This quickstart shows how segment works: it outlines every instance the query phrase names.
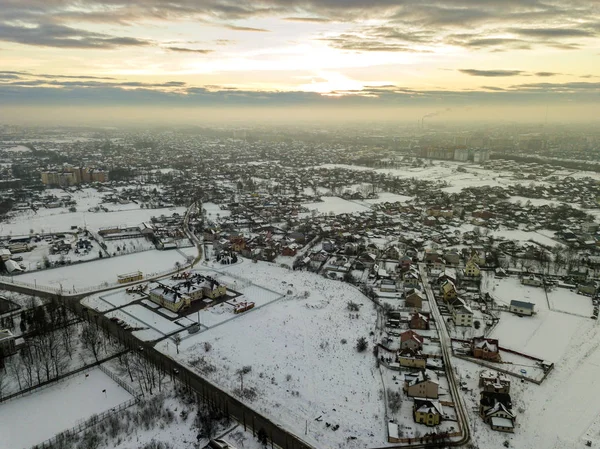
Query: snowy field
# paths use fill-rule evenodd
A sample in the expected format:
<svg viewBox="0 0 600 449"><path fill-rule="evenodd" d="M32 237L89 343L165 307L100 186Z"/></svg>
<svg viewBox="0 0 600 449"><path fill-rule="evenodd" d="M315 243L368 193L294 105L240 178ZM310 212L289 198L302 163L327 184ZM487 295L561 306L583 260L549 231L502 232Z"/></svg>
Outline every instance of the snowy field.
<svg viewBox="0 0 600 449"><path fill-rule="evenodd" d="M535 232L519 230L505 229L501 229L497 230L491 230L489 234L497 238L502 237L508 240L514 240L522 242L526 242L532 240L540 244L552 247L560 243L547 235L551 232L549 231L545 231Z"/></svg>
<svg viewBox="0 0 600 449"><path fill-rule="evenodd" d="M375 329L376 314L369 300L357 290L349 285L329 280L311 273L289 271L267 263L244 263L226 268L232 274L245 277L272 290L292 290L291 294L266 306L183 341L180 346L180 355L176 354L175 347L162 341L156 348L192 366L202 357L204 366L214 365L215 370L206 375L214 382L232 392L240 386L240 378L235 372L245 366L252 366L251 371L244 376L244 388L256 390L257 396L250 405L319 447L361 448L385 443L387 434L384 417L384 402L378 395L382 385L370 348L364 353L357 353L354 347L357 337L364 336L370 340L369 332ZM357 318L351 318L347 308L348 300L363 304ZM337 433L325 427L325 422L341 425ZM208 353L203 346L205 341L211 343L212 348ZM320 414L323 422L314 421ZM305 426L308 421L308 435L305 435ZM354 436L357 440L346 440Z"/></svg>
<svg viewBox="0 0 600 449"><path fill-rule="evenodd" d="M554 362L563 357L568 348L570 340L576 335L581 325L592 321L588 313L585 318L549 309L543 288L520 285L519 279L515 277L492 281L490 293L498 304L509 305L511 300L519 300L534 303L536 315L529 317L521 317L508 312L501 312L500 321L491 333L490 337L499 339L501 346ZM550 304L558 303L567 308L572 300L570 292L557 289L549 293ZM582 301L586 300L591 303L590 299L582 296ZM579 300L574 305L580 308ZM562 298L571 298L566 300Z"/></svg>
<svg viewBox="0 0 600 449"><path fill-rule="evenodd" d="M585 318L589 318L592 315L593 309L592 299L587 296L581 295L564 288L554 288L552 291L548 292L548 296L550 304L552 310L565 312L579 315Z"/></svg>
<svg viewBox="0 0 600 449"><path fill-rule="evenodd" d="M487 287L498 303L508 304L512 298L534 303L537 314L532 317L521 317L501 311L499 324L493 330L490 337L499 339L501 346L510 348L554 362L555 368L540 386L529 383L512 382L513 411L517 411L517 426L514 436L509 436L489 431L480 419L476 424L475 441L481 447L500 447L504 440L509 439L511 447L526 449L548 448L559 449L585 446L585 441L592 440L592 447L600 446L600 403L596 400L600 393L600 328L597 321L570 314L584 311L591 299L560 289L549 292L549 302L553 308L567 309L569 313L549 309L543 289L532 287L521 286L515 277L486 283ZM473 364L454 359L461 374L477 372L481 369ZM475 401L467 394L467 401Z"/></svg>
<svg viewBox="0 0 600 449"><path fill-rule="evenodd" d="M531 184L532 180L515 179L511 172L486 170L476 165L452 161L427 161L433 164L425 167L408 167L400 169L373 169L369 167L338 164L328 164L322 165L316 168L340 168L359 171L373 171L377 173L389 175L399 178L417 178L422 180L439 181L449 182L449 186L441 189L448 193L457 193L468 187L495 186L504 186L518 184ZM466 171L460 172L456 170L461 165ZM543 182L532 182L537 185L544 184Z"/></svg>
<svg viewBox="0 0 600 449"><path fill-rule="evenodd" d="M152 216L158 216L162 215L169 216L176 212L182 215L187 211L184 207L180 207L157 209L141 209L138 205L130 204L128 205L113 205L107 206L109 210L127 207L126 210L118 210L107 212L89 212L86 208L77 206L77 212L69 212L64 208L49 209L43 208L36 212L30 211L22 211L17 213L9 219L0 224L0 235L28 235L32 229L34 233L64 232L68 231L74 226L98 230L103 227L114 226L138 225L145 221L149 221Z"/></svg>
<svg viewBox="0 0 600 449"><path fill-rule="evenodd" d="M217 218L217 214L221 218L230 216L231 214L230 210L221 209L219 205L211 202L207 202L202 204L202 208L206 211L207 217L213 220Z"/></svg>
<svg viewBox="0 0 600 449"><path fill-rule="evenodd" d="M66 290L98 286L105 283L112 284L117 282L117 275L139 270L146 276L155 273L159 273L175 268L175 262L186 263L185 258L177 251L165 251L151 250L145 252L97 260L92 262L28 273L15 277L15 281L25 282L33 284L57 287L61 285Z"/></svg>
<svg viewBox="0 0 600 449"><path fill-rule="evenodd" d="M509 202L514 203L521 203L521 205L525 205L528 201L532 206L538 207L548 205L555 207L565 204L559 201L537 198L530 198L519 196L513 196L508 199Z"/></svg>
<svg viewBox="0 0 600 449"><path fill-rule="evenodd" d="M27 449L52 437L56 434L69 429L86 420L95 414L101 413L131 399L131 395L98 369L87 372L88 377L83 373L47 388L25 396L0 404L0 449Z"/></svg>
<svg viewBox="0 0 600 449"><path fill-rule="evenodd" d="M368 207L363 205L358 202L348 201L338 197L330 197L324 196L322 198L322 202L302 204L302 205L310 210L315 210L320 213L325 214L333 213L336 214L362 212L370 209Z"/></svg>

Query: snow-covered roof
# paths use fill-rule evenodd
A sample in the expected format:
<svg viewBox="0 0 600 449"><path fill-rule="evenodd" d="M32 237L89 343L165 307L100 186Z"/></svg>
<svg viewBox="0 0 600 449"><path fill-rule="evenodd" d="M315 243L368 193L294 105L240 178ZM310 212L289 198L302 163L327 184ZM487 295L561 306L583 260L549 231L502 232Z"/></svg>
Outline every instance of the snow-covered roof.
<svg viewBox="0 0 600 449"><path fill-rule="evenodd" d="M24 270L20 267L18 263L13 260L9 259L10 260L5 261L5 265L6 269L9 273L12 273L16 271L22 271Z"/></svg>
<svg viewBox="0 0 600 449"><path fill-rule="evenodd" d="M534 304L533 303L516 300L512 300L510 303L511 308L512 306L521 308L525 309L529 309L533 310L534 306Z"/></svg>
<svg viewBox="0 0 600 449"><path fill-rule="evenodd" d="M493 417L492 416L491 421L492 426L496 427L513 428L514 426L513 421L507 418L497 417Z"/></svg>

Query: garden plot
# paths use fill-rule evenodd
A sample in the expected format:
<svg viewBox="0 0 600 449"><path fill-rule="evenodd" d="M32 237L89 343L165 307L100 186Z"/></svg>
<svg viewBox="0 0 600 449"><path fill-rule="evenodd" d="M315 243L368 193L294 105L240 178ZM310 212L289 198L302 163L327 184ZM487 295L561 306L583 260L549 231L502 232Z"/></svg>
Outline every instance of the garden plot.
<svg viewBox="0 0 600 449"><path fill-rule="evenodd" d="M202 204L203 210L206 211L206 214L209 219L216 220L217 216L220 218L228 217L232 214L229 210L223 209L218 205L214 203L210 202L206 202Z"/></svg>
<svg viewBox="0 0 600 449"><path fill-rule="evenodd" d="M558 311L562 311L575 314L587 318L591 317L593 310L593 306L591 298L587 296L581 295L564 288L556 288L548 292L548 299L553 310Z"/></svg>
<svg viewBox="0 0 600 449"><path fill-rule="evenodd" d="M107 252L111 255L121 255L134 253L149 250L155 249L155 245L150 241L144 237L131 238L118 240L102 240L106 247Z"/></svg>
<svg viewBox="0 0 600 449"><path fill-rule="evenodd" d="M86 373L82 373L31 394L0 404L0 449L12 449L29 448L46 440L63 431L67 430L88 419L93 415L107 411L131 399L131 395L97 368Z"/></svg>
<svg viewBox="0 0 600 449"><path fill-rule="evenodd" d="M62 286L66 290L76 290L82 288L114 284L117 280L117 275L139 270L146 276L159 273L171 269L175 269L175 263L185 264L185 258L177 251L163 251L153 250L140 253L102 259L87 263L29 273L18 276L16 280L33 284L57 287Z"/></svg>
<svg viewBox="0 0 600 449"><path fill-rule="evenodd" d="M272 290L290 288L294 293L257 310L184 340L179 347L180 355L176 354L174 345L162 342L157 345L158 349L190 366L194 366L213 382L234 394L240 386L240 377L236 372L244 366L252 366L244 378L244 390L256 392L256 397L247 401L254 408L319 447L361 448L386 442L386 431L384 403L379 393L383 386L370 349L359 354L354 347L358 336L370 338L369 333L375 330L377 315L369 300L356 289L349 285L328 280L311 273L286 270L267 263L250 264L245 263L229 267L227 271L252 279L256 283ZM349 314L347 307L349 300L363 305L359 313ZM325 426L325 421L341 427L335 432ZM209 352L203 347L207 341L213 346ZM322 422L314 422L318 416L322 416ZM308 422L308 435L304 434Z"/></svg>
<svg viewBox="0 0 600 449"><path fill-rule="evenodd" d="M577 332L579 327L591 319L550 310L549 309L543 288L523 286L517 278L500 279L488 284L488 290L497 303L508 306L513 299L534 303L536 315L529 317L521 317L508 312L500 312L500 320L489 336L499 339L501 346L554 362L560 359L568 348L570 340ZM561 294L558 290L548 295Z"/></svg>

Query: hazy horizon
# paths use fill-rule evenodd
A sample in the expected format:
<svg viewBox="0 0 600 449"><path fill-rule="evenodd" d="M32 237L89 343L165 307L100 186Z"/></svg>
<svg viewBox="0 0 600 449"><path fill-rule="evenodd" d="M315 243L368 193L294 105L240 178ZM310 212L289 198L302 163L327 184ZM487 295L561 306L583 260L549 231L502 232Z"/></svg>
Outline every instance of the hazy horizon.
<svg viewBox="0 0 600 449"><path fill-rule="evenodd" d="M159 119L187 124L188 116L236 120L251 112L254 119L282 121L282 106L296 110L283 113L293 120L314 117L324 120L362 120L366 114L386 120L391 107L400 120L418 120L418 115L434 115L445 120L500 120L507 114L511 119L530 121L591 121L599 113L600 76L598 70L600 4L583 0L500 0L402 1L380 0L264 0L248 2L225 0L143 0L0 0L0 119L12 123L57 123L61 119L81 123L99 120L105 123L132 122ZM46 115L46 108L63 111Z"/></svg>

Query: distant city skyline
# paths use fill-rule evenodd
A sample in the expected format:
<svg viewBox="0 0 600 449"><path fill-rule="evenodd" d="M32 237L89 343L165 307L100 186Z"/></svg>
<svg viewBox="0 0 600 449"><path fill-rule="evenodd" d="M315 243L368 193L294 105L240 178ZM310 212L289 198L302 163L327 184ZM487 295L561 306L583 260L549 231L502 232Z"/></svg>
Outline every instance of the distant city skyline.
<svg viewBox="0 0 600 449"><path fill-rule="evenodd" d="M22 106L69 105L104 106L118 105L219 106L381 106L530 105L595 105L600 88L599 54L600 32L600 4L586 0L426 0L266 0L247 2L228 0L102 0L0 0L0 102Z"/></svg>

